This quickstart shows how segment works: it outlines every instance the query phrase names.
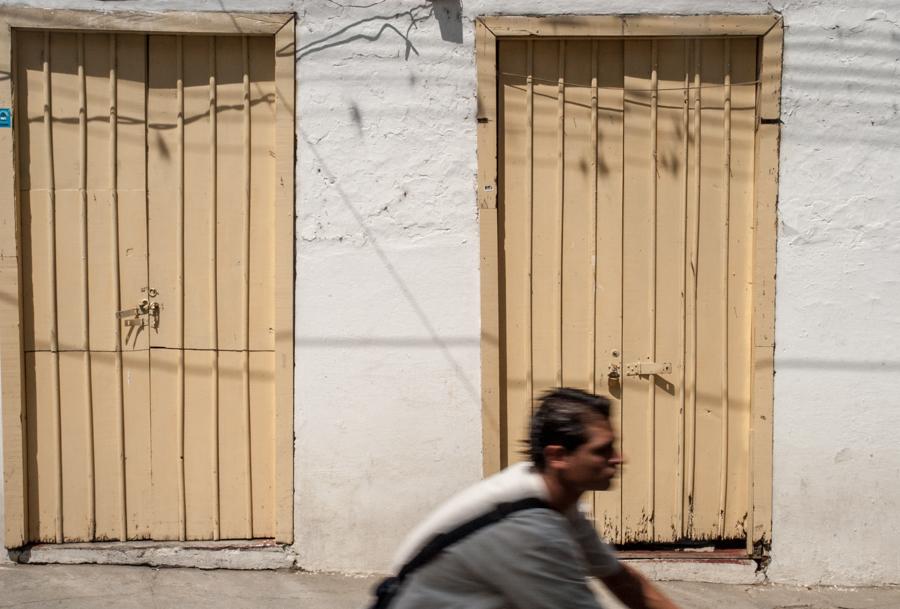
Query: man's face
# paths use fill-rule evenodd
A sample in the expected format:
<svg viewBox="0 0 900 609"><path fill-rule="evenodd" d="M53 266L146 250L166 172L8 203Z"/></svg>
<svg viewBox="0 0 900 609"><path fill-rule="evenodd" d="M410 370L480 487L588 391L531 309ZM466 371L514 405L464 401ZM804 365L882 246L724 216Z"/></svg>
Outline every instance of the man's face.
<svg viewBox="0 0 900 609"><path fill-rule="evenodd" d="M622 460L614 449L615 435L609 422L599 417L589 422L586 426L587 441L571 452L565 454L560 461L560 472L563 483L581 491L594 491L607 490Z"/></svg>

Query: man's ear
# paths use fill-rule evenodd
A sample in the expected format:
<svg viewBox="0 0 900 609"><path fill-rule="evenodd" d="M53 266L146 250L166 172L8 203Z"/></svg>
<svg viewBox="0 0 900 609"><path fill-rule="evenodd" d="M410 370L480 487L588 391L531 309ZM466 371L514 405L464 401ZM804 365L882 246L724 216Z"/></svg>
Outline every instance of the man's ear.
<svg viewBox="0 0 900 609"><path fill-rule="evenodd" d="M557 468L563 465L564 458L568 454L564 447L559 445L549 445L543 448L544 459L547 466L551 468L555 467Z"/></svg>

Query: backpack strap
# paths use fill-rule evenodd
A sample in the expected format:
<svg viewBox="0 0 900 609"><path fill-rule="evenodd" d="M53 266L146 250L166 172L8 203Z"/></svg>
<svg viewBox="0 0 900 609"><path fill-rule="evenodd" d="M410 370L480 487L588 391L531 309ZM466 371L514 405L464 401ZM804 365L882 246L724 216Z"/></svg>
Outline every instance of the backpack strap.
<svg viewBox="0 0 900 609"><path fill-rule="evenodd" d="M396 576L387 578L380 583L375 592L377 598L371 609L385 609L396 594L405 578L437 557L447 548L485 527L500 521L513 513L529 509L550 509L549 503L541 499L530 497L511 502L498 504L493 510L462 524L447 532L435 535L419 552L402 567Z"/></svg>

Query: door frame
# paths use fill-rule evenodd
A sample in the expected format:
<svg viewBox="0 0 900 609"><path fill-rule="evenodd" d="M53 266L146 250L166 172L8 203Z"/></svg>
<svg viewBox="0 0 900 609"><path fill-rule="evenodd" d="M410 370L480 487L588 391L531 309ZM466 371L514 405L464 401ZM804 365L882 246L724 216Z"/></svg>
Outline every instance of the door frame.
<svg viewBox="0 0 900 609"><path fill-rule="evenodd" d="M294 298L295 60L295 17L293 13L161 12L59 10L19 7L2 7L0 11L0 107L13 109L13 128L0 128L0 376L2 408L5 527L5 547L14 549L27 543L27 508L26 435L22 322L22 289L17 170L14 55L16 29L24 29L217 35L272 35L275 40L276 121L275 264L275 451L275 540L280 543L292 543L294 538L293 504Z"/></svg>
<svg viewBox="0 0 900 609"><path fill-rule="evenodd" d="M545 17L487 16L476 19L475 32L477 83L477 198L480 230L483 471L485 477L501 469L501 405L500 246L498 219L497 43L502 38L599 37L626 39L632 37L754 36L758 38L759 93L755 145L751 344L750 477L747 551L757 556L767 554L771 543L772 517L773 414L776 217L780 129L783 20L779 14L682 16L654 15L624 16L551 16Z"/></svg>

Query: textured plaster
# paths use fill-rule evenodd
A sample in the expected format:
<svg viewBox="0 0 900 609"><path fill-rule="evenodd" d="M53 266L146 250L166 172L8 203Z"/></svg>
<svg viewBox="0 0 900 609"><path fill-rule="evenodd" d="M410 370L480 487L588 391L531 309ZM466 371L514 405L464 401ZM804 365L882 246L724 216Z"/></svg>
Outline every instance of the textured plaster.
<svg viewBox="0 0 900 609"><path fill-rule="evenodd" d="M786 29L778 252L775 422L775 513L770 581L841 584L900 582L900 549L891 541L900 527L900 446L894 435L900 424L900 312L900 229L898 159L900 84L900 10L892 0L766 2L713 0L490 2L486 0L321 0L299 1L135 0L127 1L34 0L31 5L108 10L216 10L295 11L298 15L298 87L296 395L296 550L302 568L363 571L382 570L402 533L437 501L479 477L481 465L478 240L474 185L476 168L474 18L482 14L754 13L782 11Z"/></svg>

